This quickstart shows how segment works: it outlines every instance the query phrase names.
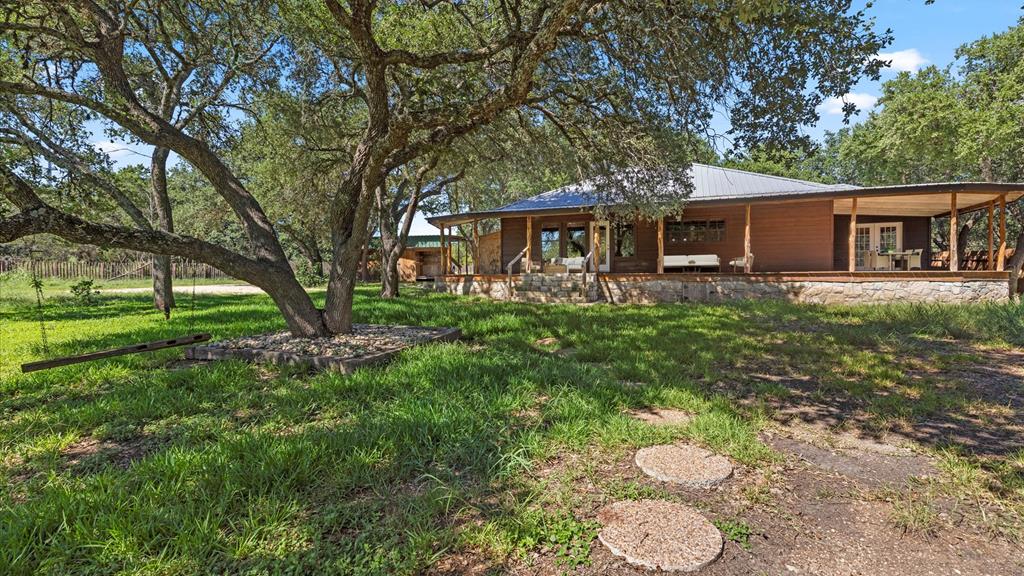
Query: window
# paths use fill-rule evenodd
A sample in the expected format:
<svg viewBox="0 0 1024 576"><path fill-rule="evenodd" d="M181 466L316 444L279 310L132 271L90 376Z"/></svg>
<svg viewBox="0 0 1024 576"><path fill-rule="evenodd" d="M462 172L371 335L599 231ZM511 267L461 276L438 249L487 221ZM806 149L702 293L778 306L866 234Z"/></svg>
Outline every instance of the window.
<svg viewBox="0 0 1024 576"><path fill-rule="evenodd" d="M560 229L557 227L544 227L541 231L541 238L542 260L549 261L560 256Z"/></svg>
<svg viewBox="0 0 1024 576"><path fill-rule="evenodd" d="M687 243L697 243L720 242L725 240L725 220L688 220L684 221L666 221L666 231L667 241L674 244Z"/></svg>
<svg viewBox="0 0 1024 576"><path fill-rule="evenodd" d="M582 257L587 255L587 228L586 224L571 223L567 225L566 233L567 239L567 257Z"/></svg>
<svg viewBox="0 0 1024 576"><path fill-rule="evenodd" d="M617 223L614 225L615 245L614 256L618 258L627 258L636 256L635 231L635 227L633 223Z"/></svg>

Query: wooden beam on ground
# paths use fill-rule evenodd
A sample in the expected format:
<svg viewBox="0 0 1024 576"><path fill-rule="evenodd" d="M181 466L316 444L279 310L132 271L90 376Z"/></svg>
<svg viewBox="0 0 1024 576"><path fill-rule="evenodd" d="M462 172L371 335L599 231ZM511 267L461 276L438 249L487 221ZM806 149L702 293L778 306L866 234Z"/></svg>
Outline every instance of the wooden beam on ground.
<svg viewBox="0 0 1024 576"><path fill-rule="evenodd" d="M950 200L950 227L949 250L949 267L950 271L958 271L959 267L958 254L958 240L957 235L958 221L957 198L957 192L952 192Z"/></svg>
<svg viewBox="0 0 1024 576"><path fill-rule="evenodd" d="M856 240L857 218L857 211L858 199L853 197L852 201L849 230L848 245L849 254L848 261L848 270L853 273L856 269Z"/></svg>
<svg viewBox="0 0 1024 576"><path fill-rule="evenodd" d="M189 345L209 340L210 334L203 333L173 339L150 342L119 348L79 355L70 356L23 364L21 368L22 372L26 373L85 362L137 353L148 352L175 347Z"/></svg>
<svg viewBox="0 0 1024 576"><path fill-rule="evenodd" d="M532 246L533 232L532 227L533 221L533 217L527 217L526 228L526 252L524 260L525 264L525 272L532 272Z"/></svg>
<svg viewBox="0 0 1024 576"><path fill-rule="evenodd" d="M658 252L657 269L657 273L661 274L664 273L664 227L664 217L659 217L657 231Z"/></svg>
<svg viewBox="0 0 1024 576"><path fill-rule="evenodd" d="M747 203L745 207L745 218L744 241L744 272L748 274L752 273L751 240L751 204Z"/></svg>
<svg viewBox="0 0 1024 576"><path fill-rule="evenodd" d="M994 270L995 265L994 258L994 207L995 201L991 200L988 205L988 241L987 268L989 270Z"/></svg>
<svg viewBox="0 0 1024 576"><path fill-rule="evenodd" d="M1005 270L1006 247L1007 243L1006 234L1006 195L1004 194L1000 196L1000 218L999 233L1000 241L998 250L996 270L1001 271Z"/></svg>

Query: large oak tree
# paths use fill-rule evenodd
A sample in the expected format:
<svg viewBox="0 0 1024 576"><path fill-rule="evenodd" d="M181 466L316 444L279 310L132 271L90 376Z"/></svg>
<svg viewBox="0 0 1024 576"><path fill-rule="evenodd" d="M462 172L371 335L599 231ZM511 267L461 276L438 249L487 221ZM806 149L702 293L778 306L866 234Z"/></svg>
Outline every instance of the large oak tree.
<svg viewBox="0 0 1024 576"><path fill-rule="evenodd" d="M350 330L353 287L375 193L395 169L448 150L460 139L512 113L543 117L580 146L636 147L637 152L618 155L633 166L663 162L644 136L669 126L678 132L706 134L717 111L728 114L736 144L751 145L764 141L785 144L800 140L799 127L817 120L816 108L826 97L843 95L863 74L876 74L880 64L871 57L888 42L863 12L851 10L849 0L618 0L435 1L285 0L278 2L179 0L98 1L7 0L2 3L0 90L6 106L64 104L85 110L143 142L172 151L197 169L231 208L250 244L245 254L193 237L90 221L56 207L35 189L34 182L10 162L1 167L6 208L0 221L0 242L38 233L50 233L77 242L183 256L203 261L265 289L278 305L293 333L320 336ZM325 310L317 310L294 276L276 234L275 223L219 151L217 132L197 131L168 119L146 95L135 63L168 55L185 62L209 39L217 39L220 50L204 74L212 86L238 81L232 93L240 96L257 83L242 81L257 72L235 64L256 53L278 63L281 89L300 91L312 103L333 103L358 123L358 132L338 159L343 169L325 209L331 234L330 271ZM594 170L606 168L595 153Z"/></svg>

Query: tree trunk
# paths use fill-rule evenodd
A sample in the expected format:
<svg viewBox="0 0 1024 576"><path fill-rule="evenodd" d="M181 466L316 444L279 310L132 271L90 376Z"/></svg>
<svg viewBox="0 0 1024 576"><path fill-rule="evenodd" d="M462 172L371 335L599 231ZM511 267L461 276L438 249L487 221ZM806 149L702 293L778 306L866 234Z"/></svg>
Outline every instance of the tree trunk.
<svg viewBox="0 0 1024 576"><path fill-rule="evenodd" d="M151 159L150 185L150 204L155 229L170 233L174 233L172 211L167 189L167 174L166 165L169 154L169 149L160 147L154 149ZM154 255L152 266L153 298L154 307L163 311L168 317L171 309L176 306L173 291L173 279L171 257L164 255Z"/></svg>
<svg viewBox="0 0 1024 576"><path fill-rule="evenodd" d="M381 260L382 264L381 275L381 297L385 299L392 299L399 297L400 277L398 269L398 263L399 257L389 250L385 255L383 250Z"/></svg>
<svg viewBox="0 0 1024 576"><path fill-rule="evenodd" d="M966 256L969 246L969 241L970 233L977 217L973 216L966 219L957 234L957 254L958 260L963 266L967 261Z"/></svg>
<svg viewBox="0 0 1024 576"><path fill-rule="evenodd" d="M1022 228L1017 238L1013 255L1008 261L1006 266L1009 271L1009 284L1008 286L1010 299L1017 298L1019 281L1024 263L1024 228Z"/></svg>
<svg viewBox="0 0 1024 576"><path fill-rule="evenodd" d="M362 248L367 236L369 219L373 203L371 193L384 178L384 174L368 169L362 176L350 173L340 187L338 198L348 198L348 202L343 203L332 221L332 255L323 318L328 331L337 334L351 333L353 300Z"/></svg>

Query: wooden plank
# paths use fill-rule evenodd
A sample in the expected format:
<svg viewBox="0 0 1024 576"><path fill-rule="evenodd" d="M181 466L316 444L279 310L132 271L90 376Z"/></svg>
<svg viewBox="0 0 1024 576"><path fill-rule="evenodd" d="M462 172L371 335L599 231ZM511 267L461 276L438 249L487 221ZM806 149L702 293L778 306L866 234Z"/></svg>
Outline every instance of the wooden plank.
<svg viewBox="0 0 1024 576"><path fill-rule="evenodd" d="M657 246L658 250L657 261L657 273L664 273L664 258L665 254L664 245L664 217L659 217L657 229Z"/></svg>
<svg viewBox="0 0 1024 576"><path fill-rule="evenodd" d="M745 207L744 249L744 272L748 274L752 273L751 242L751 204L747 203Z"/></svg>
<svg viewBox="0 0 1024 576"><path fill-rule="evenodd" d="M848 245L849 252L848 261L848 270L853 273L856 269L856 241L857 215L858 199L853 197L851 205Z"/></svg>
<svg viewBox="0 0 1024 576"><path fill-rule="evenodd" d="M950 226L949 249L950 258L949 267L950 271L954 272L959 270L958 253L957 230L958 226L957 193L953 192L950 197Z"/></svg>
<svg viewBox="0 0 1024 576"><path fill-rule="evenodd" d="M1000 241L998 251L996 270L1001 271L1005 270L1006 248L1007 243L1006 234L1006 194L1000 195L1000 222L999 231Z"/></svg>
<svg viewBox="0 0 1024 576"><path fill-rule="evenodd" d="M189 345L209 340L211 335L204 333L191 335L173 339L150 342L119 348L79 355L59 358L23 364L20 369L25 373L113 357L144 352L148 352L175 347Z"/></svg>
<svg viewBox="0 0 1024 576"><path fill-rule="evenodd" d="M994 257L994 205L995 201L991 200L988 204L988 237L987 270L993 270L995 266Z"/></svg>

